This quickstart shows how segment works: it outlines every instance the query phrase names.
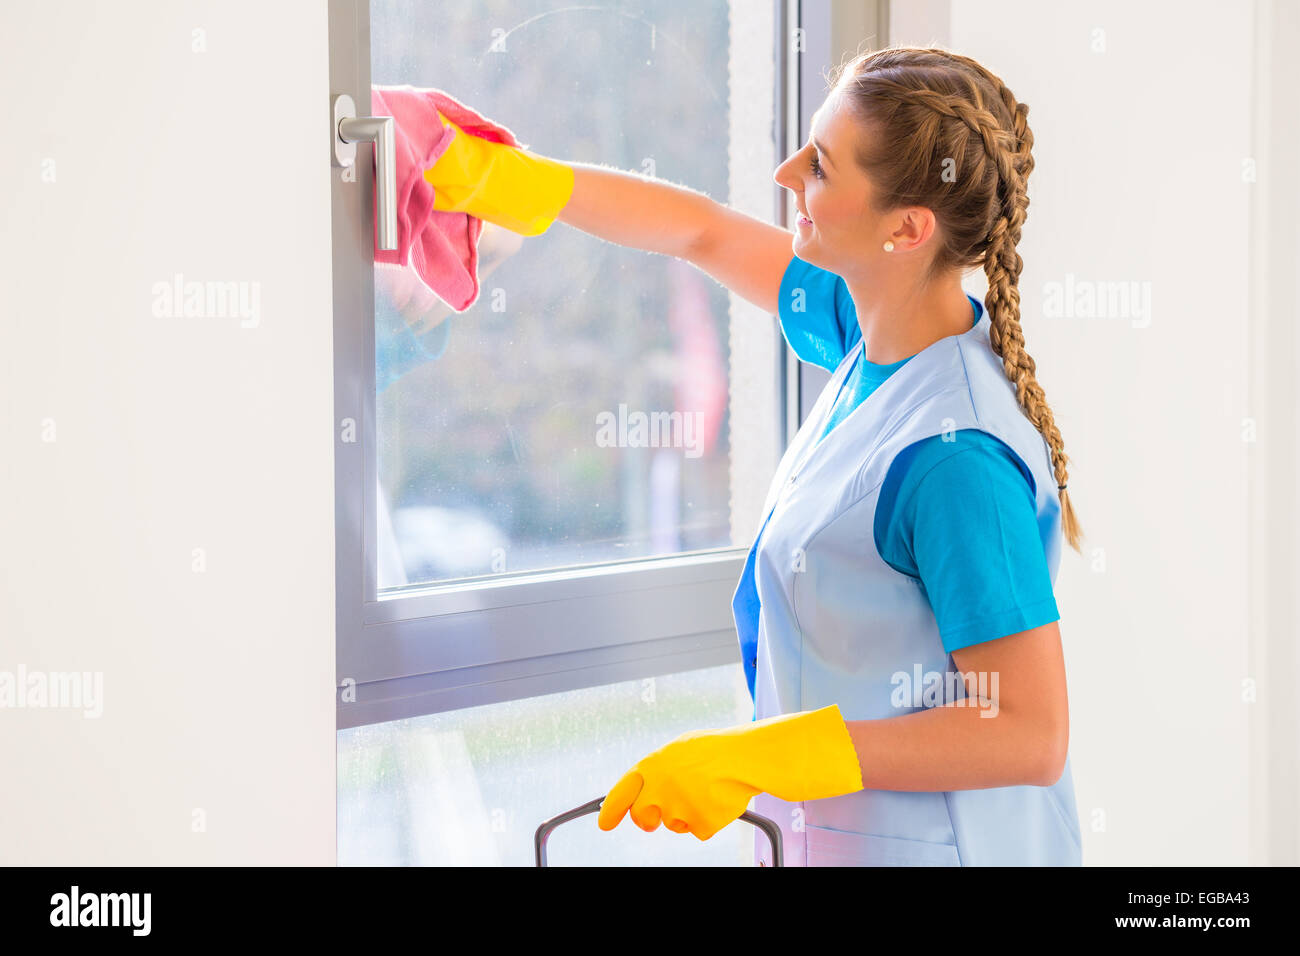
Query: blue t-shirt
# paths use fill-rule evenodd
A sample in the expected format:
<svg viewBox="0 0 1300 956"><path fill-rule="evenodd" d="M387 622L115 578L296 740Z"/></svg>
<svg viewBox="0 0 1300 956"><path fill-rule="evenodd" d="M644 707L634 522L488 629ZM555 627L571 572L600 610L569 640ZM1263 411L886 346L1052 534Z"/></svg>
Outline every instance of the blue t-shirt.
<svg viewBox="0 0 1300 956"><path fill-rule="evenodd" d="M977 429L964 429L912 443L896 455L883 482L875 516L873 540L887 564L918 581L935 614L943 645L948 652L1030 629L1060 619L1038 525L1032 476L1014 452L996 437ZM785 338L801 360L834 371L862 336L855 307L844 279L794 256L780 286L779 315ZM821 439L909 358L885 366L868 362L861 356L844 383ZM976 324L983 312L980 303L969 296Z"/></svg>

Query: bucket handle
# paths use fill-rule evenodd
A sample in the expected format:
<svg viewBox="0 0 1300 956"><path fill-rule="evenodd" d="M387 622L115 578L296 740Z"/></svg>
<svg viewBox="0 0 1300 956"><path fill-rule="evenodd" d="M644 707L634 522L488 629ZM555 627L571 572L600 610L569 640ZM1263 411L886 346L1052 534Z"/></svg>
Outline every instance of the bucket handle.
<svg viewBox="0 0 1300 956"><path fill-rule="evenodd" d="M562 813L544 822L537 828L534 839L536 860L536 867L547 867L546 844L551 832L560 825L585 815L599 811L605 798L603 795L583 805ZM771 847L774 866L783 866L783 854L781 832L777 824L768 818L748 810L737 819L746 821L764 832L768 837Z"/></svg>

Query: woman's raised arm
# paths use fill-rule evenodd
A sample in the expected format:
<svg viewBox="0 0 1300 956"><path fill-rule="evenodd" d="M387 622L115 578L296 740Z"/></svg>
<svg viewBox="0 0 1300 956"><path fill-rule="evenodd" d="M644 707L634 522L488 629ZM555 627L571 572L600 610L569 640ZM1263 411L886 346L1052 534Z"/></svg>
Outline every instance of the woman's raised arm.
<svg viewBox="0 0 1300 956"><path fill-rule="evenodd" d="M620 245L670 255L690 262L727 287L770 314L776 314L780 282L792 256L792 233L730 208L695 190L631 172L573 162L574 178L573 192L557 217L559 221Z"/></svg>
<svg viewBox="0 0 1300 956"><path fill-rule="evenodd" d="M541 235L556 220L617 244L676 257L690 262L733 291L771 314L776 314L780 283L792 257L792 233L720 204L700 192L648 176L603 166L565 161L463 133L459 132L423 177L435 188L434 210L461 211L527 236Z"/></svg>

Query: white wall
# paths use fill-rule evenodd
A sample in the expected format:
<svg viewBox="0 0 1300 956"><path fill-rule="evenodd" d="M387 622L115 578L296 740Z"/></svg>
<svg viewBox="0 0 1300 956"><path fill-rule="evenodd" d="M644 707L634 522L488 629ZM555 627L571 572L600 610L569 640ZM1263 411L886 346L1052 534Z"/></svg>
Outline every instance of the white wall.
<svg viewBox="0 0 1300 956"><path fill-rule="evenodd" d="M1266 411L1250 391L1250 356L1259 332L1252 304L1252 203L1270 183L1265 162L1254 184L1243 179L1243 160L1257 153L1255 5L1210 1L1040 3L1032 0L912 0L892 3L890 42L919 45L938 43L982 61L1028 105L1037 165L1029 180L1030 208L1022 244L1022 325L1069 456L1069 489L1085 535L1082 557L1067 548L1056 587L1070 683L1072 764L1084 837L1084 861L1091 865L1296 863L1295 845L1269 848L1259 794L1262 767L1272 766L1285 786L1294 787L1294 727L1251 759L1253 709L1277 702L1243 700L1243 680L1268 681L1251 636L1263 641L1251 587L1290 595L1295 567L1261 562L1250 534L1250 463L1261 447L1244 419L1261 420ZM1077 281L1149 283L1150 314L1110 318L1051 316L1048 291L1071 276ZM1275 456L1294 458L1294 436L1267 435ZM1294 661L1294 629L1268 637Z"/></svg>
<svg viewBox="0 0 1300 956"><path fill-rule="evenodd" d="M0 393L4 449L0 472L0 671L74 671L102 673L102 717L59 708L0 708L0 864L333 864L335 843L334 609L331 286L326 9L323 3L137 1L131 4L7 3L0 17L0 74L8 143L0 155ZM260 294L258 315L156 316L155 286L179 273L188 281L232 281Z"/></svg>

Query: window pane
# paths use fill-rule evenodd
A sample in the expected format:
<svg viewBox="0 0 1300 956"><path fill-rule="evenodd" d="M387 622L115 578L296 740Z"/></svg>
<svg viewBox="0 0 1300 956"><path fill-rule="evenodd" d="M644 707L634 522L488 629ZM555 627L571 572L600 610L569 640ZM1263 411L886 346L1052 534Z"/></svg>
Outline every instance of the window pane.
<svg viewBox="0 0 1300 956"><path fill-rule="evenodd" d="M614 245L557 222L545 235L526 239L486 223L479 244L479 299L460 314L423 289L411 269L376 267L376 316L379 587L748 545L777 455L773 322L685 261ZM720 201L769 219L773 208L773 5L728 0L664 0L643 11L523 0L433 3L372 0L372 74L375 85L436 86L512 132L538 154L640 171L705 192Z"/></svg>
<svg viewBox="0 0 1300 956"><path fill-rule="evenodd" d="M751 717L751 704L740 665L718 667L348 729L338 733L338 860L340 865L534 865L533 839L536 828L547 819L604 795L635 762L687 731L746 723ZM593 813L558 827L548 842L548 865L625 866L754 865L754 828L743 820L734 822L707 841L664 829L644 833L627 817L611 832L600 831Z"/></svg>

